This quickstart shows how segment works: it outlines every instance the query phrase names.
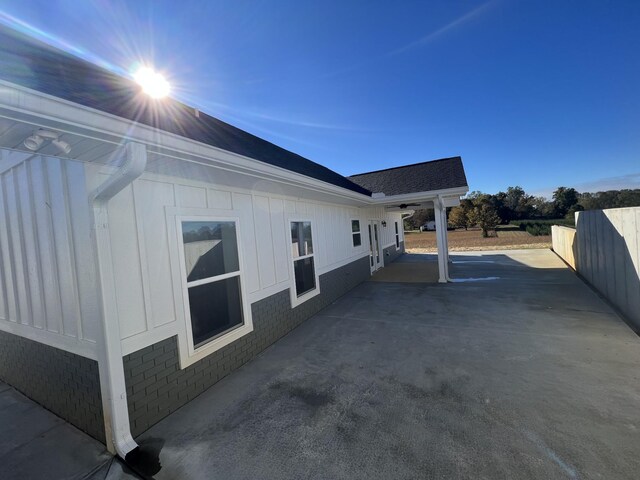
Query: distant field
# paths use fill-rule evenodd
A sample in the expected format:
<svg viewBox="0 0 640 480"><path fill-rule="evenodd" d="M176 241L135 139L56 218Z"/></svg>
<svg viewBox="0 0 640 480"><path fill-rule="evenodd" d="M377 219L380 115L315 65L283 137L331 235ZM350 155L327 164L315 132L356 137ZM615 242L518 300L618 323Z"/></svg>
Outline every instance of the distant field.
<svg viewBox="0 0 640 480"><path fill-rule="evenodd" d="M480 229L458 230L448 232L449 251L461 251L507 249L544 248L551 248L551 236L533 236L524 231L508 228L498 229L496 237L483 238ZM405 247L409 252L420 253L435 252L437 248L435 232L405 232Z"/></svg>

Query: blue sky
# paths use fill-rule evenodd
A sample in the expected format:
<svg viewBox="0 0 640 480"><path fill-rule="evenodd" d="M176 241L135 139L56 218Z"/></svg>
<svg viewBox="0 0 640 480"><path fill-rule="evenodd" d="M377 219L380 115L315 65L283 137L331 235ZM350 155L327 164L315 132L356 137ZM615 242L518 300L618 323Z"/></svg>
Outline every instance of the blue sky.
<svg viewBox="0 0 640 480"><path fill-rule="evenodd" d="M471 189L492 193L519 184L532 193L549 194L557 185L575 186L580 191L640 186L640 1L521 1L515 0L469 1L314 1L292 0L179 1L137 0L133 1L80 0L0 1L0 17L5 23L24 22L88 57L108 63L124 73L137 61L150 61L171 80L175 96L211 114L346 175L455 155L462 155Z"/></svg>

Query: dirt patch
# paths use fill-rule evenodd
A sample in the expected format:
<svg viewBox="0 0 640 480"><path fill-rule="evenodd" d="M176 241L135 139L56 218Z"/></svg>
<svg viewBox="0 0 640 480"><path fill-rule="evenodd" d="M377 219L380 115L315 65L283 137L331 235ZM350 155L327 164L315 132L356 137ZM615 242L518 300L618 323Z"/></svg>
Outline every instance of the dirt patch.
<svg viewBox="0 0 640 480"><path fill-rule="evenodd" d="M449 250L453 252L458 251L471 251L513 249L551 248L551 236L533 236L524 231L498 231L496 235L488 238L483 238L480 229L471 229L469 230L457 230L448 232ZM437 251L436 236L435 232L405 232L405 248L408 253L432 253Z"/></svg>

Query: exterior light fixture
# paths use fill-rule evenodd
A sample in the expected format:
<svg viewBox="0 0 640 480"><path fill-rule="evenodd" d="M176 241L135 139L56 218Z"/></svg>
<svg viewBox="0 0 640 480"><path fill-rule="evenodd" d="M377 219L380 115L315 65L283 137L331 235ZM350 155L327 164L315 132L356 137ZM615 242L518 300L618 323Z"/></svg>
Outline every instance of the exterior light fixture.
<svg viewBox="0 0 640 480"><path fill-rule="evenodd" d="M142 91L144 92L152 98L159 99L168 95L170 91L170 84L163 76L147 66L141 66L133 75L134 80L142 87Z"/></svg>
<svg viewBox="0 0 640 480"><path fill-rule="evenodd" d="M69 154L71 150L71 146L65 141L59 139L59 133L52 131L43 129L39 129L34 131L32 135L28 137L24 140L23 144L28 150L35 151L39 150L42 146L45 140L49 141L63 154Z"/></svg>
<svg viewBox="0 0 640 480"><path fill-rule="evenodd" d="M36 134L34 134L25 139L23 143L26 148L32 151L35 151L39 149L42 144L44 140L42 137Z"/></svg>
<svg viewBox="0 0 640 480"><path fill-rule="evenodd" d="M382 223L381 221L383 227L386 228L387 226L387 222L383 220Z"/></svg>
<svg viewBox="0 0 640 480"><path fill-rule="evenodd" d="M61 153L66 154L64 155L69 154L71 150L71 146L66 142L62 140L56 139L51 141L51 143L59 149Z"/></svg>

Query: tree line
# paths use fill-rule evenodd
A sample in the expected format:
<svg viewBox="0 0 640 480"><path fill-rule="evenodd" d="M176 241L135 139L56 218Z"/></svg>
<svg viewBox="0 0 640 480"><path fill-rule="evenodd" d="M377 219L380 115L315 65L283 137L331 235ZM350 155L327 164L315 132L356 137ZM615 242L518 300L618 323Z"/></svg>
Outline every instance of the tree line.
<svg viewBox="0 0 640 480"><path fill-rule="evenodd" d="M488 236L489 232L498 226L524 220L532 220L573 219L576 212L586 210L640 206L640 189L613 190L594 193L587 192L581 193L570 187L558 187L553 193L552 200L527 194L521 186L508 187L506 191L495 194L488 194L477 191L471 192L461 200L460 206L451 208L448 217L450 225L457 228L481 227L484 236ZM405 220L405 228L414 230L434 218L433 209L417 210L413 216Z"/></svg>

